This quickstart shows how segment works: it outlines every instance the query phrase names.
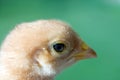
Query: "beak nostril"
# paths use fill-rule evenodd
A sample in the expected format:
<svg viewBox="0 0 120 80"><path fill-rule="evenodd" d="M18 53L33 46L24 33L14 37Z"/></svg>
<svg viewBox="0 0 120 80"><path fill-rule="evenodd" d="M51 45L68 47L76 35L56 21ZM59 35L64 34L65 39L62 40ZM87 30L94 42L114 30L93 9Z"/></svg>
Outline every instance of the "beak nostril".
<svg viewBox="0 0 120 80"><path fill-rule="evenodd" d="M86 43L83 42L81 46L82 50L87 50L89 48Z"/></svg>

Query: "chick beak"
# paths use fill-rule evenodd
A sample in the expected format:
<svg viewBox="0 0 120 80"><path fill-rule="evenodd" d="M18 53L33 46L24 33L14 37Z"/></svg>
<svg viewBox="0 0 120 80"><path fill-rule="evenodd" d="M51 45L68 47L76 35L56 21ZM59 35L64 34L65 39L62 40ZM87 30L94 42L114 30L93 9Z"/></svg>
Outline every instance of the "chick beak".
<svg viewBox="0 0 120 80"><path fill-rule="evenodd" d="M89 47L83 42L80 47L81 49L81 51L77 54L74 56L76 60L79 60L84 59L97 57L96 52L92 49Z"/></svg>

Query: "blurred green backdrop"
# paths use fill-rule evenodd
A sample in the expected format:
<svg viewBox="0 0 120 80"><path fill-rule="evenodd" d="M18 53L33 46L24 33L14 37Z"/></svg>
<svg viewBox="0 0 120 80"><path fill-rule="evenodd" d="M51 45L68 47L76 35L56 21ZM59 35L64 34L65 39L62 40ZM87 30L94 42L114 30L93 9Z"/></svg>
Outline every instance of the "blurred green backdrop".
<svg viewBox="0 0 120 80"><path fill-rule="evenodd" d="M84 41L88 44L97 52L98 56L97 58L84 60L81 61L66 69L56 77L56 80L107 80L120 80L120 50L120 0L0 0L0 42L2 43L3 40L10 30L16 25L23 22L27 22L36 20L41 19L59 19L67 22L71 24L73 29L81 36Z"/></svg>

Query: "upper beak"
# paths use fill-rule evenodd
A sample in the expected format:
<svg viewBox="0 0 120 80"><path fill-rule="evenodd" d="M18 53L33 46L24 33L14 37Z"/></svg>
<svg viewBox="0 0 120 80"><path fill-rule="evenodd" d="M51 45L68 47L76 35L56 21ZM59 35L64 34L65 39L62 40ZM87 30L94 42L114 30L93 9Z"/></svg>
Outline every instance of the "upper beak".
<svg viewBox="0 0 120 80"><path fill-rule="evenodd" d="M80 47L81 48L81 52L78 53L74 56L76 60L79 60L84 59L97 57L96 52L92 49L89 47L83 42Z"/></svg>

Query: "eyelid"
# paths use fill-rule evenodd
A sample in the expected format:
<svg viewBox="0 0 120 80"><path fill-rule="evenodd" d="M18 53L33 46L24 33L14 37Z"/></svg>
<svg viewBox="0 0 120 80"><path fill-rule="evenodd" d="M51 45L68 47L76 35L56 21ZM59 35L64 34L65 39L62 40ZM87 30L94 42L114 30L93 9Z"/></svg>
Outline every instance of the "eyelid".
<svg viewBox="0 0 120 80"><path fill-rule="evenodd" d="M69 52L71 48L70 47L70 43L65 40L55 40L51 42L50 41L49 48L50 50L52 55L58 57L63 55L67 53L69 53ZM53 45L56 43L61 43L65 44L66 47L64 51L62 52L57 52L53 49Z"/></svg>

